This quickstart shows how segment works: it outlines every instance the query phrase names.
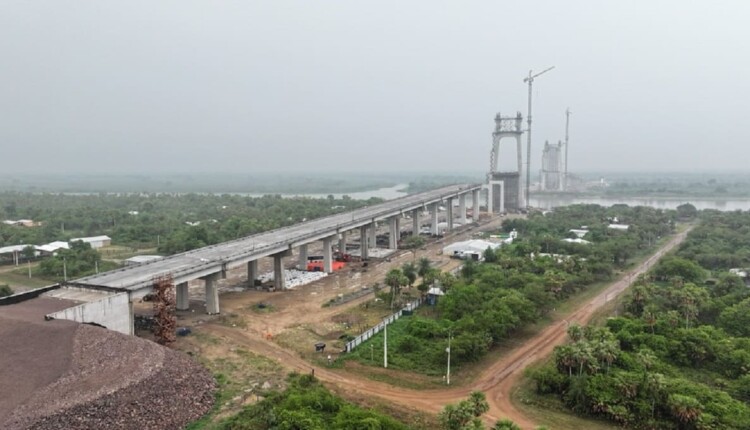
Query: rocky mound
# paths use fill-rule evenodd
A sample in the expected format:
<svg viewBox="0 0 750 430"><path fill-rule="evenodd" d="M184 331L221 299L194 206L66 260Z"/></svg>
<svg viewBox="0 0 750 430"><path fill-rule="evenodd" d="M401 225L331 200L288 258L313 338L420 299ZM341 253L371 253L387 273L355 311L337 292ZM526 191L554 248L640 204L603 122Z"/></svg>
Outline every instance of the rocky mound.
<svg viewBox="0 0 750 430"><path fill-rule="evenodd" d="M124 335L101 328L64 321L52 321L42 323L0 318L0 341L11 354L0 354L0 387L6 400L0 402L0 429L89 429L96 428L119 429L178 429L203 415L212 407L214 400L215 382L209 372L184 354L165 348L146 340Z"/></svg>

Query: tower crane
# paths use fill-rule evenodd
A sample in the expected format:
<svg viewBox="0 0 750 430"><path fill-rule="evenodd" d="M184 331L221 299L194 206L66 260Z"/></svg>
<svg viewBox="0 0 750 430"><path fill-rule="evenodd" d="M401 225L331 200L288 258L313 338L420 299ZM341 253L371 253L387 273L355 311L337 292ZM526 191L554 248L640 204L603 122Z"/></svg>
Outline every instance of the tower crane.
<svg viewBox="0 0 750 430"><path fill-rule="evenodd" d="M529 208L530 194L529 196L530 186L530 170L531 136L532 114L532 86L535 79L541 75L555 68L555 66L552 66L534 75L532 70L529 71L528 77L524 78L523 82L528 84L528 101L527 124L527 150L526 183L526 207Z"/></svg>

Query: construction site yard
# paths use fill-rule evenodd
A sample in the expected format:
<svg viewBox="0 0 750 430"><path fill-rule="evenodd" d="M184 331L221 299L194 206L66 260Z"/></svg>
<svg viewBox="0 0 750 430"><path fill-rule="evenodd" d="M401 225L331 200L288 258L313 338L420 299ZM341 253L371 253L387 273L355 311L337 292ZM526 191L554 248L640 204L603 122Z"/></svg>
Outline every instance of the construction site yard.
<svg viewBox="0 0 750 430"><path fill-rule="evenodd" d="M387 271L427 257L435 267L443 271L456 270L462 262L442 254L442 248L450 243L464 240L481 231L496 231L501 225L501 217L484 221L480 227L467 226L414 250L398 250L388 258L349 263L341 270L307 285L283 291L269 291L248 287L245 270L231 270L220 284L221 315L205 315L202 285L191 285L190 311L178 311L178 326L191 328L192 335L177 338L176 348L196 357L217 376L221 388L214 414L196 428L211 428L211 424L240 410L242 406L255 401L268 389L283 389L285 376L291 367L301 372L312 372L314 368L345 367L347 371L375 380L391 380L395 374L348 361L339 364L336 360L343 349L347 336L356 335L375 325L394 311L374 294L377 287L385 288L383 282ZM413 387L435 387L436 379L398 371L402 374L395 377ZM421 422L431 422L421 413L411 408L398 412ZM136 313L150 313L150 304L146 302L136 305ZM416 288L405 288L404 295L417 298L419 294ZM326 343L324 352L316 352L315 343ZM260 270L270 269L270 261L261 261ZM291 365L288 355L294 357L297 365ZM146 332L140 332L145 337L151 336Z"/></svg>

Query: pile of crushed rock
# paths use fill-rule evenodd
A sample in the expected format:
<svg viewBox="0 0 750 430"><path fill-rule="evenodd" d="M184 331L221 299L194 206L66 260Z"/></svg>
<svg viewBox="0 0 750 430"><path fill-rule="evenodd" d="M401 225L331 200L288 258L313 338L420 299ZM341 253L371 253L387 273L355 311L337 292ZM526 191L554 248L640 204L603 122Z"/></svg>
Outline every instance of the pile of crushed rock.
<svg viewBox="0 0 750 430"><path fill-rule="evenodd" d="M209 371L187 356L149 341L100 328L66 321L35 322L3 318L0 313L0 341L3 345L0 364L0 428L10 430L23 429L54 430L89 429L180 429L207 413L213 407L216 384Z"/></svg>

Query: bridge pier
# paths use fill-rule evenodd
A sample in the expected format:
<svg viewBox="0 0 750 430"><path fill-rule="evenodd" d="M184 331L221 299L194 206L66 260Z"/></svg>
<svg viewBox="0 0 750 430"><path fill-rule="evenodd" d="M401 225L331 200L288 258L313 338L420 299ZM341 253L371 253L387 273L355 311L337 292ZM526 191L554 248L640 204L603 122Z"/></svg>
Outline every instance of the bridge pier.
<svg viewBox="0 0 750 430"><path fill-rule="evenodd" d="M361 259L364 260L368 258L367 233L367 226L361 226L360 229L360 247Z"/></svg>
<svg viewBox="0 0 750 430"><path fill-rule="evenodd" d="M218 287L216 282L219 278L219 274L212 274L202 278L205 283L206 307L206 313L210 315L219 314L220 312L218 292Z"/></svg>
<svg viewBox="0 0 750 430"><path fill-rule="evenodd" d="M298 264L298 268L301 270L307 270L308 258L308 244L304 244L299 246Z"/></svg>
<svg viewBox="0 0 750 430"><path fill-rule="evenodd" d="M433 236L438 236L438 213L439 203L437 202L430 205L430 212L431 222L430 231Z"/></svg>
<svg viewBox="0 0 750 430"><path fill-rule="evenodd" d="M481 190L473 190L472 192L473 218L473 222L478 222L479 220L480 202L480 194Z"/></svg>
<svg viewBox="0 0 750 430"><path fill-rule="evenodd" d="M464 193L459 196L459 223L463 226L465 226L467 222L466 199L466 194Z"/></svg>
<svg viewBox="0 0 750 430"><path fill-rule="evenodd" d="M453 217L454 213L453 208L453 198L448 198L447 200L447 204L446 219L447 225L446 232L449 232L453 230L454 226L454 222Z"/></svg>
<svg viewBox="0 0 750 430"><path fill-rule="evenodd" d="M399 229L398 228L398 216L394 216L388 219L389 225L389 248L394 250L398 248Z"/></svg>
<svg viewBox="0 0 750 430"><path fill-rule="evenodd" d="M255 287L255 282L258 278L259 275L258 270L258 260L254 260L247 263L247 270L248 276L247 276L249 287Z"/></svg>
<svg viewBox="0 0 750 430"><path fill-rule="evenodd" d="M333 269L332 248L331 250L333 240L336 236L330 236L323 239L323 258L324 256L323 264L323 268L324 272L329 273L333 273Z"/></svg>
<svg viewBox="0 0 750 430"><path fill-rule="evenodd" d="M274 289L276 290L283 291L285 288L285 275L283 263L283 258L291 253L289 251L286 251L273 255L274 261Z"/></svg>
<svg viewBox="0 0 750 430"><path fill-rule="evenodd" d="M420 216L420 208L419 208L412 210L412 235L417 237L420 233L421 227L419 218Z"/></svg>
<svg viewBox="0 0 750 430"><path fill-rule="evenodd" d="M189 297L188 282L184 282L176 285L176 310L189 310Z"/></svg>
<svg viewBox="0 0 750 430"><path fill-rule="evenodd" d="M338 249L341 254L345 254L347 251L346 247L347 239L347 231L343 231L339 234Z"/></svg>
<svg viewBox="0 0 750 430"><path fill-rule="evenodd" d="M377 222L373 220L368 230L369 232L369 248L377 248Z"/></svg>

